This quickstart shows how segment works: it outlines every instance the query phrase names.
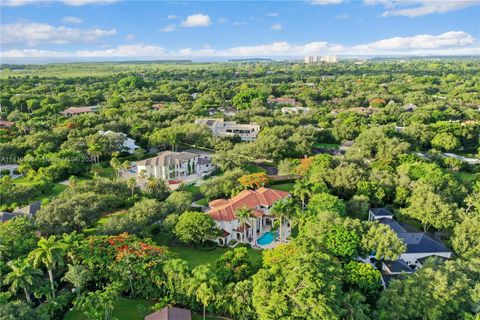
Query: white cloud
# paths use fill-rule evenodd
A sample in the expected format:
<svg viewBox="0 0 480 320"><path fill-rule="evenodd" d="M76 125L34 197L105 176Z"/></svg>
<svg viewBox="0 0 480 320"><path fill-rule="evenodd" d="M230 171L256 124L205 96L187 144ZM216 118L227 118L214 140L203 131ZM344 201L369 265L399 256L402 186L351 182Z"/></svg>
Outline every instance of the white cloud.
<svg viewBox="0 0 480 320"><path fill-rule="evenodd" d="M279 13L277 12L270 12L272 13L267 13L266 16L271 17L275 17L279 16Z"/></svg>
<svg viewBox="0 0 480 320"><path fill-rule="evenodd" d="M282 30L282 24L278 23L274 24L271 26L272 31L273 30L280 31Z"/></svg>
<svg viewBox="0 0 480 320"><path fill-rule="evenodd" d="M234 57L269 56L273 57L335 54L340 55L472 55L480 55L480 43L468 33L461 31L451 31L437 35L418 35L410 37L396 37L359 45L349 46L321 41L298 44L293 44L283 41L257 45L232 47L221 50L217 50L208 46L199 49L185 48L178 51L169 51L159 46L139 44L135 45L125 45L107 49L95 50L81 50L73 52L29 49L4 51L0 53L0 57L5 58L95 58L126 57L130 58L155 57L171 58L180 57Z"/></svg>
<svg viewBox="0 0 480 320"><path fill-rule="evenodd" d="M174 24L169 24L171 25L167 25L161 29L159 30L162 32L171 32L176 30L176 25Z"/></svg>
<svg viewBox="0 0 480 320"><path fill-rule="evenodd" d="M479 5L479 2L474 0L412 0L408 1L398 0L364 0L364 3L368 5L380 5L384 6L385 10L381 15L385 17L392 16L402 16L415 17L424 16L430 14L439 14L461 9L472 6Z"/></svg>
<svg viewBox="0 0 480 320"><path fill-rule="evenodd" d="M190 15L180 24L184 27L203 27L208 26L211 24L211 20L209 16L204 14L199 13L197 14Z"/></svg>
<svg viewBox="0 0 480 320"><path fill-rule="evenodd" d="M83 20L77 17L71 16L65 16L67 17L63 17L62 20L64 23L77 24L79 24L83 22Z"/></svg>
<svg viewBox="0 0 480 320"><path fill-rule="evenodd" d="M310 3L314 5L328 5L339 4L343 2L343 0L310 0Z"/></svg>
<svg viewBox="0 0 480 320"><path fill-rule="evenodd" d="M167 19L172 20L176 19L180 19L182 17L175 15L169 15L168 14Z"/></svg>
<svg viewBox="0 0 480 320"><path fill-rule="evenodd" d="M363 52L374 52L403 51L423 49L439 49L459 47L464 47L475 43L475 38L466 32L460 31L451 31L436 36L427 34L423 35L418 35L411 37L396 37L382 40L363 45L353 47Z"/></svg>
<svg viewBox="0 0 480 320"><path fill-rule="evenodd" d="M161 47L152 45L123 45L114 48L101 50L80 50L75 52L76 57L90 58L97 57L153 57L164 56L166 53L165 49Z"/></svg>
<svg viewBox="0 0 480 320"><path fill-rule="evenodd" d="M58 26L58 27L43 23L18 22L11 24L2 24L0 32L0 43L4 44L19 43L24 43L30 46L47 43L60 44L87 42L94 42L105 36L110 36L116 34L116 29L111 29L109 30L96 28L94 29L84 29L70 28L63 26Z"/></svg>
<svg viewBox="0 0 480 320"><path fill-rule="evenodd" d="M223 24L229 21L228 20L228 19L224 17L220 17L217 21L219 24Z"/></svg>
<svg viewBox="0 0 480 320"><path fill-rule="evenodd" d="M128 41L132 41L136 39L135 35L133 34L129 34L124 38Z"/></svg>
<svg viewBox="0 0 480 320"><path fill-rule="evenodd" d="M118 0L0 0L0 4L3 6L15 7L34 4L38 5L42 5L51 3L60 2L66 5L73 6L81 6L91 4L110 4L120 1Z"/></svg>

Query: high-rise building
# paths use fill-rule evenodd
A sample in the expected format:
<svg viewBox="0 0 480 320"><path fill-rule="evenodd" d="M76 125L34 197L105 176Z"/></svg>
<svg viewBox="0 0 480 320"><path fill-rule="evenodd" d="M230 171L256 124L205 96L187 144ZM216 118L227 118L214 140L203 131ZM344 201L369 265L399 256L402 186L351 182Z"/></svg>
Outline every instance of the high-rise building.
<svg viewBox="0 0 480 320"><path fill-rule="evenodd" d="M304 58L304 62L307 64L319 62L320 61L320 57L314 56L305 56Z"/></svg>
<svg viewBox="0 0 480 320"><path fill-rule="evenodd" d="M333 55L330 55L326 56L322 56L320 61L323 62L330 63L334 63L338 62L337 57L338 56Z"/></svg>
<svg viewBox="0 0 480 320"><path fill-rule="evenodd" d="M304 59L304 63L309 64L321 62L331 63L335 63L338 62L337 56L333 55L329 55L327 56L305 56Z"/></svg>

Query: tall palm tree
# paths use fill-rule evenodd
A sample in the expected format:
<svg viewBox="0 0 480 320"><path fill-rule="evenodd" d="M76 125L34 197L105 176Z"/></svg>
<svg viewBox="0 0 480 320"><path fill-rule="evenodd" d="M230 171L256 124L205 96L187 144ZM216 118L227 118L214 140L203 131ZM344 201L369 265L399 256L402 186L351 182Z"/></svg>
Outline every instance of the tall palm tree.
<svg viewBox="0 0 480 320"><path fill-rule="evenodd" d="M33 265L37 267L42 263L47 269L51 286L52 294L53 299L55 299L55 291L53 275L53 271L57 264L59 264L62 260L63 250L61 244L57 243L55 235L48 238L41 238L38 242L38 247L29 253L29 259L33 261Z"/></svg>
<svg viewBox="0 0 480 320"><path fill-rule="evenodd" d="M110 161L110 162L111 167L115 170L116 176L117 181L119 179L119 175L121 167L121 163L119 159L115 157L112 157Z"/></svg>
<svg viewBox="0 0 480 320"><path fill-rule="evenodd" d="M127 186L130 188L131 192L131 196L133 197L136 185L137 185L137 181L135 177L132 177L127 180Z"/></svg>
<svg viewBox="0 0 480 320"><path fill-rule="evenodd" d="M276 217L278 218L280 223L279 232L279 238L280 242L283 242L283 218L288 219L288 220L292 218L295 212L295 204L292 198L288 197L290 198L286 198L278 200L273 204L271 210L270 208L270 213L271 213Z"/></svg>
<svg viewBox="0 0 480 320"><path fill-rule="evenodd" d="M188 293L189 296L195 298L196 301L201 303L203 307L203 319L205 320L206 312L206 308L209 304L215 297L215 291L220 287L220 283L207 265L201 265L192 270L193 277L190 279L190 283Z"/></svg>
<svg viewBox="0 0 480 320"><path fill-rule="evenodd" d="M304 211L305 207L305 202L307 198L311 197L312 193L311 189L312 185L308 180L304 178L305 179L297 180L296 182L293 189L292 193L296 196L300 198L302 202L302 212Z"/></svg>
<svg viewBox="0 0 480 320"><path fill-rule="evenodd" d="M10 290L15 294L19 289L23 289L26 299L31 304L31 298L29 290L33 285L35 277L42 274L41 270L32 267L32 265L26 260L19 260L21 259L9 261L7 264L12 271L5 276L4 282L6 285L10 285Z"/></svg>
<svg viewBox="0 0 480 320"><path fill-rule="evenodd" d="M249 222L250 222L250 218L252 214L252 210L246 207L242 207L244 208L237 209L235 212L235 216L240 220L240 224L243 228L243 241L246 242L246 223Z"/></svg>
<svg viewBox="0 0 480 320"><path fill-rule="evenodd" d="M68 266L68 270L65 274L62 280L70 283L74 286L75 290L75 294L76 293L78 297L82 288L85 285L89 278L89 272L84 266L75 264L69 264Z"/></svg>
<svg viewBox="0 0 480 320"><path fill-rule="evenodd" d="M344 296L341 302L341 309L339 314L342 319L349 320L367 320L371 318L368 315L368 311L369 309L367 304L365 304L365 298L360 292L356 291L351 291Z"/></svg>

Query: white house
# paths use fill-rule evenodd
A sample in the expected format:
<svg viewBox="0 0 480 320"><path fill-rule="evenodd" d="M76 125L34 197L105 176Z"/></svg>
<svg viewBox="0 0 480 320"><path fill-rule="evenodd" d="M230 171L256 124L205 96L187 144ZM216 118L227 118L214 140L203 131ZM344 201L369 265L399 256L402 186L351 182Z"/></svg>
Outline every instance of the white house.
<svg viewBox="0 0 480 320"><path fill-rule="evenodd" d="M122 133L114 132L109 130L107 131L103 131L101 130L97 132L102 135L110 136L115 137L122 137L124 142L123 143L123 149L121 150L132 154L134 154L135 150L141 148L135 144L135 140L128 138L126 134Z"/></svg>
<svg viewBox="0 0 480 320"><path fill-rule="evenodd" d="M214 136L223 137L232 137L236 135L240 137L242 141L254 141L257 137L260 130L260 126L254 123L246 124L239 124L234 121L225 121L222 119L197 119L194 124L200 125L204 125L208 127L212 132Z"/></svg>
<svg viewBox="0 0 480 320"><path fill-rule="evenodd" d="M283 108L281 110L283 114L291 114L306 113L310 111L310 108L306 107L295 106L293 107L281 107Z"/></svg>
<svg viewBox="0 0 480 320"><path fill-rule="evenodd" d="M189 178L193 179L195 175L199 178L209 174L213 171L214 167L211 162L211 159L205 156L201 157L199 154L188 152L181 152L165 151L160 153L155 157L147 159L137 162L137 174L140 175L144 172L147 177L151 176L165 180L181 180Z"/></svg>
<svg viewBox="0 0 480 320"><path fill-rule="evenodd" d="M235 240L239 242L249 243L253 245L257 245L257 239L270 229L273 223L277 218L269 214L269 210L273 204L277 201L290 196L288 192L262 187L257 190L244 190L237 195L229 199L218 199L210 202L207 214L209 214L215 222L217 226L221 231L221 235L215 240L221 245L227 245L231 240ZM236 211L242 208L247 208L252 211L252 215L245 225L236 217ZM290 233L290 223L286 220L282 228L282 239L286 239Z"/></svg>

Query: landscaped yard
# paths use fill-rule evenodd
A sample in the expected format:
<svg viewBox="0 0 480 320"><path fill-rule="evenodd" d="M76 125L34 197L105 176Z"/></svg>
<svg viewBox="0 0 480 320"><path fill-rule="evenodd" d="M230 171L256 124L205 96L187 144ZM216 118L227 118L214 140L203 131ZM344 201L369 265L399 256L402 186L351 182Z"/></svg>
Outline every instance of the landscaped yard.
<svg viewBox="0 0 480 320"><path fill-rule="evenodd" d="M317 148L335 149L339 149L338 148L340 145L341 144L333 143L315 143L313 146Z"/></svg>
<svg viewBox="0 0 480 320"><path fill-rule="evenodd" d="M472 183L478 179L478 175L474 173L468 172L461 171L457 172L452 172L458 179L461 182L468 185Z"/></svg>
<svg viewBox="0 0 480 320"><path fill-rule="evenodd" d="M121 298L117 303L113 312L113 318L119 320L143 320L145 316L153 312L152 308L154 303L146 300L140 299L131 299ZM74 309L66 313L64 320L88 320L88 318L80 311ZM204 319L202 315L192 312L192 320L199 320ZM206 316L206 320L211 320L222 319L222 318L211 316Z"/></svg>
<svg viewBox="0 0 480 320"><path fill-rule="evenodd" d="M204 250L200 250L196 248L184 245L178 244L172 245L169 243L167 237L161 233L155 236L154 235L154 240L160 245L167 246L170 250L178 255L178 257L186 261L192 268L203 264L207 264L213 267L217 259L224 253L233 249L229 248L219 247L209 251ZM259 267L261 264L261 251L248 248L248 253L251 260L255 267Z"/></svg>
<svg viewBox="0 0 480 320"><path fill-rule="evenodd" d="M242 167L244 170L249 172L250 173L258 173L262 172L263 173L267 173L267 171L263 168L259 166L251 164L247 163L249 164L244 164Z"/></svg>
<svg viewBox="0 0 480 320"><path fill-rule="evenodd" d="M269 188L278 190L290 192L292 191L294 186L294 182L288 182L286 183L270 185Z"/></svg>
<svg viewBox="0 0 480 320"><path fill-rule="evenodd" d="M154 304L154 303L141 299L129 299L121 298L117 303L113 312L113 318L120 320L143 320L146 315L152 312L151 308ZM63 320L89 320L81 311L74 310L68 311Z"/></svg>

